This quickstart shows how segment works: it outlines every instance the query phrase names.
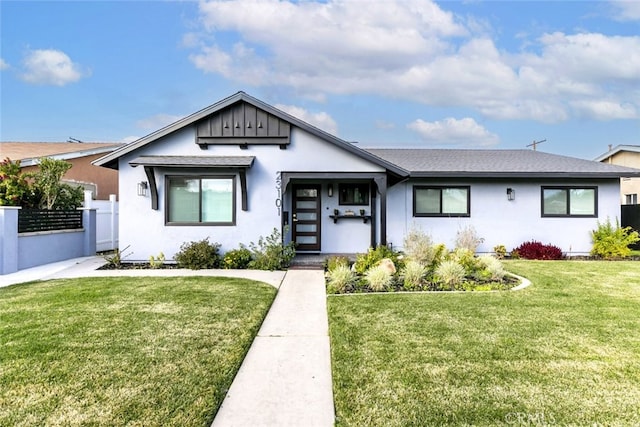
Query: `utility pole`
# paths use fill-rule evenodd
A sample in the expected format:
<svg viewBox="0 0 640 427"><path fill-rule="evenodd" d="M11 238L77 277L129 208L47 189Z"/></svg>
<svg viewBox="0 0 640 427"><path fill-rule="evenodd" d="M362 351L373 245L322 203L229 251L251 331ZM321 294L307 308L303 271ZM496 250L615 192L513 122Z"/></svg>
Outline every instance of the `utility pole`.
<svg viewBox="0 0 640 427"><path fill-rule="evenodd" d="M543 140L537 141L534 140L531 144L526 145L528 146L526 147L532 147L535 152L536 150L537 145L541 143L546 142L546 139Z"/></svg>

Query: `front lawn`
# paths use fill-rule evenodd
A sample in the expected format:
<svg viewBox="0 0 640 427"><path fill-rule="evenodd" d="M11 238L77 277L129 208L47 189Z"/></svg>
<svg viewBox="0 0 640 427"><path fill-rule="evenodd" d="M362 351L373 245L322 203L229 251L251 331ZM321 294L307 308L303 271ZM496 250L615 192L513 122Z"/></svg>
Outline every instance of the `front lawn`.
<svg viewBox="0 0 640 427"><path fill-rule="evenodd" d="M640 262L557 261L507 261L506 269L530 279L534 284L522 291L485 293L443 293L329 296L328 301L335 403L338 426L378 425L382 426L467 425L640 425Z"/></svg>
<svg viewBox="0 0 640 427"><path fill-rule="evenodd" d="M273 287L248 280L215 277L139 278L122 277L61 280L27 284L0 289L0 425L24 426L47 425L88 425L209 426L277 292Z"/></svg>

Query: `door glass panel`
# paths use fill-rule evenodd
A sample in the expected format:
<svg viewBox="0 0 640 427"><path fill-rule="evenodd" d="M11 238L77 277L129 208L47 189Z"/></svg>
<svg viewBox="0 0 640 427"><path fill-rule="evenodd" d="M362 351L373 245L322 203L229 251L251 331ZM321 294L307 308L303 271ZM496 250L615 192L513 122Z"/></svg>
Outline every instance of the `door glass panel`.
<svg viewBox="0 0 640 427"><path fill-rule="evenodd" d="M297 243L302 244L316 244L317 241L316 236L297 236L297 240L296 238Z"/></svg>
<svg viewBox="0 0 640 427"><path fill-rule="evenodd" d="M308 189L297 189L296 192L296 196L299 197L317 197L318 193L317 189L314 189L310 188Z"/></svg>
<svg viewBox="0 0 640 427"><path fill-rule="evenodd" d="M296 227L296 231L299 232L316 232L317 230L317 225L315 224L298 224Z"/></svg>
<svg viewBox="0 0 640 427"><path fill-rule="evenodd" d="M309 221L314 221L318 218L317 217L315 212L298 212L297 214L297 218L298 220Z"/></svg>
<svg viewBox="0 0 640 427"><path fill-rule="evenodd" d="M296 203L296 207L299 209L316 209L317 205L317 202L315 201L297 201Z"/></svg>

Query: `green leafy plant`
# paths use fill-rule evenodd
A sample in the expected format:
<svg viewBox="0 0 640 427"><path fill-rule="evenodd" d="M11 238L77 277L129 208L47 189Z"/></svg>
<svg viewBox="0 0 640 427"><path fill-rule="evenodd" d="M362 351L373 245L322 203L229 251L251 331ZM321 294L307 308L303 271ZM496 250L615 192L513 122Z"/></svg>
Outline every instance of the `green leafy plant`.
<svg viewBox="0 0 640 427"><path fill-rule="evenodd" d="M504 278L505 274L504 267L500 260L491 255L483 255L478 258L479 264L484 272L490 280L496 281L500 281Z"/></svg>
<svg viewBox="0 0 640 427"><path fill-rule="evenodd" d="M222 268L227 269L247 269L253 258L252 252L248 248L241 246L240 248L228 251L225 254L222 261Z"/></svg>
<svg viewBox="0 0 640 427"><path fill-rule="evenodd" d="M42 199L40 203L40 208L51 210L53 209L62 190L62 185L61 180L65 173L72 167L71 163L64 160L60 160L44 157L39 159L39 170L33 175L34 179L34 185L42 191Z"/></svg>
<svg viewBox="0 0 640 427"><path fill-rule="evenodd" d="M397 268L402 268L402 261L399 257L399 253L395 252L390 248L384 245L378 245L375 249L369 248L367 253L357 254L356 257L356 261L354 265L354 270L359 274L365 274L370 269L377 266L383 258L387 258L391 260Z"/></svg>
<svg viewBox="0 0 640 427"><path fill-rule="evenodd" d="M392 282L392 275L387 269L380 267L373 267L368 270L365 274L365 279L368 286L372 291L377 292L381 292L389 289Z"/></svg>
<svg viewBox="0 0 640 427"><path fill-rule="evenodd" d="M330 293L343 293L352 287L356 279L355 274L348 265L342 264L338 264L327 272L327 291Z"/></svg>
<svg viewBox="0 0 640 427"><path fill-rule="evenodd" d="M257 244L252 242L249 246L252 253L253 259L249 264L249 268L261 270L269 270L271 271L284 269L288 267L291 261L295 256L295 243L291 242L285 245L282 241L281 233L274 227L272 234L266 237L260 236Z"/></svg>
<svg viewBox="0 0 640 427"><path fill-rule="evenodd" d="M496 258L500 259L504 259L506 257L507 253L506 247L503 245L497 245L495 246L494 246L493 250L495 254Z"/></svg>
<svg viewBox="0 0 640 427"><path fill-rule="evenodd" d="M122 266L122 262L125 258L134 252L125 253L125 251L131 246L129 245L122 249L123 250L117 249L112 253L105 255L104 258L107 262L107 266L114 268L119 268Z"/></svg>
<svg viewBox="0 0 640 427"><path fill-rule="evenodd" d="M630 227L621 227L616 217L615 226L611 224L610 218L607 218L606 222L602 223L598 221L596 230L591 231L591 235L593 244L590 255L607 259L625 258L629 256L631 252L629 246L640 241L640 235Z"/></svg>
<svg viewBox="0 0 640 427"><path fill-rule="evenodd" d="M151 268L153 269L157 269L161 268L164 264L165 260L165 256L163 252L160 252L156 258L152 254L149 258L149 263Z"/></svg>
<svg viewBox="0 0 640 427"><path fill-rule="evenodd" d="M453 290L455 289L455 287L463 282L465 278L465 268L458 262L454 260L445 260L437 267L435 271L435 275L439 282Z"/></svg>
<svg viewBox="0 0 640 427"><path fill-rule="evenodd" d="M417 261L413 260L408 260L405 264L403 271L402 271L404 279L403 278L404 289L411 291L416 290L421 290L424 284L425 278L428 272L428 268L423 264Z"/></svg>
<svg viewBox="0 0 640 427"><path fill-rule="evenodd" d="M459 230L456 235L455 242L455 248L466 249L470 251L475 254L479 245L484 242L484 238L479 237L475 229L472 225L467 225L467 226Z"/></svg>
<svg viewBox="0 0 640 427"><path fill-rule="evenodd" d="M331 256L327 258L326 263L326 270L329 271L335 270L338 266L345 266L350 267L350 262L348 257L344 256Z"/></svg>
<svg viewBox="0 0 640 427"><path fill-rule="evenodd" d="M8 157L0 163L0 205L7 206L22 206L25 198L28 197L30 191L30 187L25 175L21 171L20 160L13 162Z"/></svg>
<svg viewBox="0 0 640 427"><path fill-rule="evenodd" d="M219 267L220 259L219 252L220 244L216 243L210 243L208 237L199 241L194 241L182 244L178 253L174 257L179 268L188 268L193 270L202 269L210 269Z"/></svg>
<svg viewBox="0 0 640 427"><path fill-rule="evenodd" d="M463 267L465 268L466 274L471 274L478 269L478 259L470 249L466 248L456 248L455 250L449 253L447 259L455 261Z"/></svg>

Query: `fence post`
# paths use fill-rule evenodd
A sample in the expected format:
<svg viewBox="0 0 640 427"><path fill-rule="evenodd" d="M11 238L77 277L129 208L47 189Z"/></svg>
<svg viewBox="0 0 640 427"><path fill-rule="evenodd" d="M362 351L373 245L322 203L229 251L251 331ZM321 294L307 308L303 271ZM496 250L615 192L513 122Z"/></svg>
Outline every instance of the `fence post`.
<svg viewBox="0 0 640 427"><path fill-rule="evenodd" d="M109 194L110 210L110 237L111 243L110 247L116 250L118 249L117 242L117 238L116 227L118 227L116 212L116 194Z"/></svg>
<svg viewBox="0 0 640 427"><path fill-rule="evenodd" d="M83 207L86 208L92 208L93 206L93 202L92 191L86 190L84 192L84 200Z"/></svg>
<svg viewBox="0 0 640 427"><path fill-rule="evenodd" d="M97 209L90 209L82 208L83 214L83 226L84 230L83 247L83 256L91 256L96 255L96 247Z"/></svg>
<svg viewBox="0 0 640 427"><path fill-rule="evenodd" d="M18 218L20 207L6 206L0 206L0 275L12 273L18 271L18 254L19 250L18 245Z"/></svg>

